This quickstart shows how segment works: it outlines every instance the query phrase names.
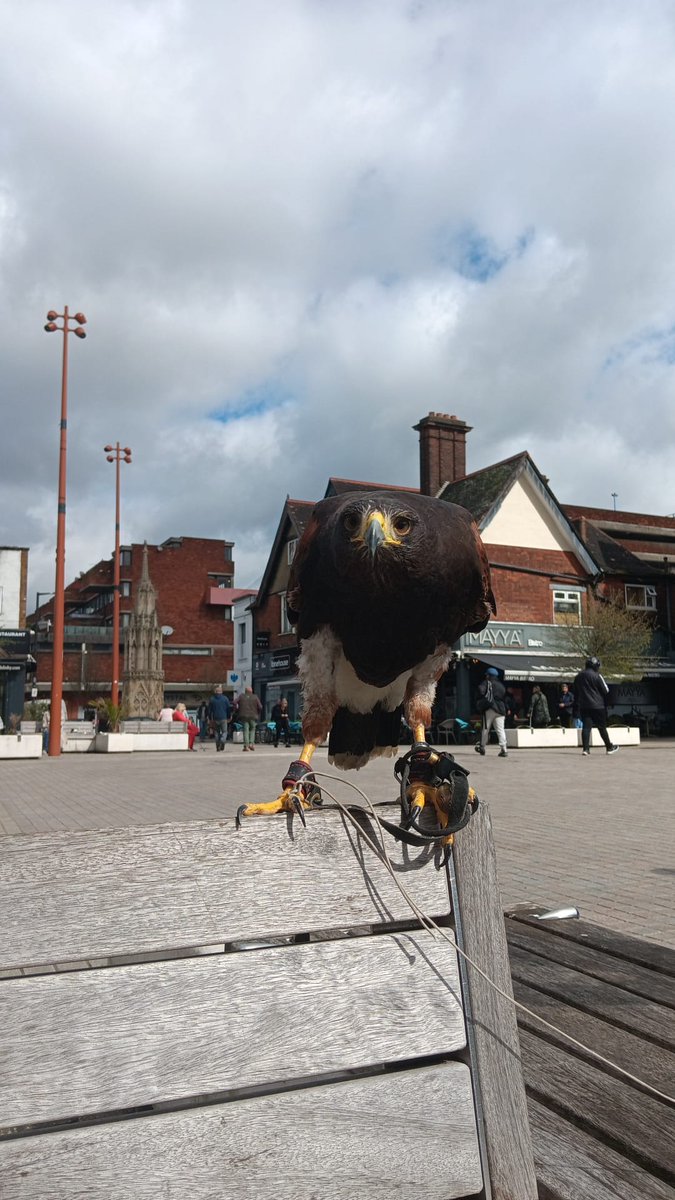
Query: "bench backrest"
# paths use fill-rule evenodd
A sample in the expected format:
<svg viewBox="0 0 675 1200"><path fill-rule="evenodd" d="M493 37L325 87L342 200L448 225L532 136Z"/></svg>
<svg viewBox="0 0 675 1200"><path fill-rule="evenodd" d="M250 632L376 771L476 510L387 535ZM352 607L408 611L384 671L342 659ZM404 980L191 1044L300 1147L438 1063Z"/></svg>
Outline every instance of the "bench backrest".
<svg viewBox="0 0 675 1200"><path fill-rule="evenodd" d="M326 811L309 814L306 831L295 819L249 819L239 833L231 821L9 838L0 843L0 901L7 916L0 929L0 1056L0 1128L27 1135L0 1142L3 1198L67 1197L79 1177L90 1196L236 1195L240 1197L354 1196L458 1197L478 1195L488 1173L496 1195L513 1200L536 1198L513 1013L470 985L471 1019L466 1023L467 977L452 947L421 929L380 859L341 814ZM424 910L452 925L448 878L431 851L389 844L394 870ZM461 932L504 983L499 921L482 918ZM483 855L482 905L496 884L489 849ZM481 840L482 808L459 838ZM451 876L456 911L465 867L459 860ZM488 1116L484 1128L475 1121L475 1089Z"/></svg>
<svg viewBox="0 0 675 1200"><path fill-rule="evenodd" d="M185 732L185 723L177 721L172 721L166 722L128 719L121 723L121 731L127 733L158 733Z"/></svg>

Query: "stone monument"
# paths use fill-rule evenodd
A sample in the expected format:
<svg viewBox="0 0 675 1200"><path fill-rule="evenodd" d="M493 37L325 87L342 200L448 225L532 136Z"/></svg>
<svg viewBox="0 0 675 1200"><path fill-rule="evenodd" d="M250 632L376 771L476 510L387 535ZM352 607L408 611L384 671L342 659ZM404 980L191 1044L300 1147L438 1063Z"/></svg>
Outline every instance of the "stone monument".
<svg viewBox="0 0 675 1200"><path fill-rule="evenodd" d="M156 612L156 591L149 577L147 543L144 543L141 577L137 588L135 608L126 631L124 648L123 693L125 707L130 718L147 717L155 719L164 702L164 673L162 667L162 655L163 639Z"/></svg>

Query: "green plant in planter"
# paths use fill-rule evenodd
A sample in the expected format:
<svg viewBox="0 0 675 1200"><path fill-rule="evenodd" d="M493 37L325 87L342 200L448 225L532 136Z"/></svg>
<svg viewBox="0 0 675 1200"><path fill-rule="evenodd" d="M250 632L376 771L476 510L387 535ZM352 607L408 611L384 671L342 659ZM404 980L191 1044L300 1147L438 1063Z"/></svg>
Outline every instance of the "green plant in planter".
<svg viewBox="0 0 675 1200"><path fill-rule="evenodd" d="M45 711L49 709L50 705L48 701L42 701L32 700L25 706L24 713L24 719L32 720L37 722L41 722Z"/></svg>
<svg viewBox="0 0 675 1200"><path fill-rule="evenodd" d="M94 703L99 716L99 730L102 732L119 732L121 722L128 716L128 708L124 703L120 704L114 704L111 699L100 698Z"/></svg>

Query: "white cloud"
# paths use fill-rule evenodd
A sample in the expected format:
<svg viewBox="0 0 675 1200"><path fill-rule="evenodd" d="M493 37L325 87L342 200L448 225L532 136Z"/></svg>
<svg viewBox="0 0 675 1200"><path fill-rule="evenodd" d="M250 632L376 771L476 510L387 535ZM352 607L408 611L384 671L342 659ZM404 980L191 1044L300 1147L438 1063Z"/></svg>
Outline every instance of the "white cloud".
<svg viewBox="0 0 675 1200"><path fill-rule="evenodd" d="M111 553L114 484L101 447L118 439L135 450L123 480L123 539L159 541L174 533L232 538L240 585L259 579L285 496L318 498L329 474L415 484L419 459L412 425L430 409L455 412L474 427L467 452L471 469L527 447L561 500L610 506L612 490L626 509L672 512L674 266L672 231L675 24L670 0L655 0L646 11L626 0L563 0L370 2L134 0L83 8L72 0L0 5L0 336L4 429L0 450L0 543L31 546L31 593L51 587L54 555L61 338L41 333L48 307L85 311L89 338L70 347L68 575Z"/></svg>

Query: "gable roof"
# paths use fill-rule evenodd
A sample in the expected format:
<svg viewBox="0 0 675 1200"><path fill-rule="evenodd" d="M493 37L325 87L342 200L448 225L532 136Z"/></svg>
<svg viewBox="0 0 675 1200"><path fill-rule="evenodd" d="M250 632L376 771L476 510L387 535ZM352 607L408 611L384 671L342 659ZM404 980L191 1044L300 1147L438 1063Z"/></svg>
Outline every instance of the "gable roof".
<svg viewBox="0 0 675 1200"><path fill-rule="evenodd" d="M588 574L595 576L601 571L590 550L580 538L574 526L550 489L547 478L541 474L527 452L522 452L502 461L472 473L444 486L439 493L439 499L460 505L470 512L483 534L518 480L527 478L554 523L571 546L575 555Z"/></svg>
<svg viewBox="0 0 675 1200"><path fill-rule="evenodd" d="M591 521L584 520L582 530L584 543L602 571L606 574L616 574L624 576L643 576L650 570L638 557L607 533L602 530Z"/></svg>

